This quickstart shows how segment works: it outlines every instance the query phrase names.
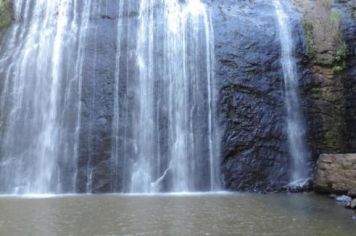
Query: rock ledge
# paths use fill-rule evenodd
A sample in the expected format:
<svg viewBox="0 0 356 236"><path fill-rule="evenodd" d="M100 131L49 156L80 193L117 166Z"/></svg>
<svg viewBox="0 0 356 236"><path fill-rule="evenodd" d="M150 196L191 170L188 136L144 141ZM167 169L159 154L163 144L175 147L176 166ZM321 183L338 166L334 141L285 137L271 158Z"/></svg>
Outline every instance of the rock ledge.
<svg viewBox="0 0 356 236"><path fill-rule="evenodd" d="M351 196L356 197L356 154L322 154L319 158L317 168L314 185L315 191L327 193L346 194Z"/></svg>

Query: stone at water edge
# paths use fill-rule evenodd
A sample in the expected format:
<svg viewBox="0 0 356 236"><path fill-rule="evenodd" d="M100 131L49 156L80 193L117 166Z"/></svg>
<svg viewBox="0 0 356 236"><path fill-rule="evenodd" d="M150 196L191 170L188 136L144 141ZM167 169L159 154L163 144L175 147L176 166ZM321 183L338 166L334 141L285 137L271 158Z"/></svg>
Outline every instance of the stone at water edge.
<svg viewBox="0 0 356 236"><path fill-rule="evenodd" d="M319 158L318 162L317 171L315 176L314 187L315 191L320 192L332 193L341 194L347 194L355 192L356 186L356 154L322 154Z"/></svg>
<svg viewBox="0 0 356 236"><path fill-rule="evenodd" d="M336 199L337 202L351 202L352 200L352 198L346 195L340 195L342 196L337 196Z"/></svg>
<svg viewBox="0 0 356 236"><path fill-rule="evenodd" d="M307 179L303 179L290 183L286 188L286 190L290 192L295 193L303 192L312 191L313 187L313 180L310 178L305 178Z"/></svg>
<svg viewBox="0 0 356 236"><path fill-rule="evenodd" d="M350 204L350 206L352 209L356 209L356 199L353 199Z"/></svg>
<svg viewBox="0 0 356 236"><path fill-rule="evenodd" d="M346 207L350 207L350 206L352 199L352 198L346 195L344 195L336 197L336 201Z"/></svg>

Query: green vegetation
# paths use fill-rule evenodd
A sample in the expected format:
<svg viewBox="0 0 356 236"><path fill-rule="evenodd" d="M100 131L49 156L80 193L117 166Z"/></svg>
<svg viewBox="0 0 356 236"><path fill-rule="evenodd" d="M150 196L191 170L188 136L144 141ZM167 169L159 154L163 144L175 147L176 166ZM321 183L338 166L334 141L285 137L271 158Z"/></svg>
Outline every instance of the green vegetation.
<svg viewBox="0 0 356 236"><path fill-rule="evenodd" d="M315 43L314 32L314 27L313 22L307 20L303 20L303 26L306 39L307 49L307 54L311 62L317 65L326 67L330 67L335 74L341 73L345 70L346 66L347 49L347 45L345 44L341 30L341 16L339 12L334 9L330 9L330 22L331 26L333 32L330 32L330 35L334 35L335 41L335 46L336 48L334 54L330 57L323 57L319 55L316 51L315 47ZM324 2L327 4L327 1Z"/></svg>
<svg viewBox="0 0 356 236"><path fill-rule="evenodd" d="M333 65L333 72L337 74L343 72L346 68L346 64L347 50L347 46L344 41L343 43L342 41L342 45L337 49L336 54L334 58Z"/></svg>
<svg viewBox="0 0 356 236"><path fill-rule="evenodd" d="M331 9L330 18L332 24L335 29L335 30L339 30L340 27L341 17L340 13L335 9Z"/></svg>
<svg viewBox="0 0 356 236"><path fill-rule="evenodd" d="M334 32L335 32L336 38L336 42L338 46L335 53L334 57L331 63L333 71L333 72L337 74L340 73L346 69L346 68L347 46L343 39L343 36L341 30L341 17L340 13L336 10L335 9L331 9L330 17Z"/></svg>
<svg viewBox="0 0 356 236"><path fill-rule="evenodd" d="M7 0L0 0L0 31L4 30L6 28L10 25L11 21L11 14L9 5L9 1Z"/></svg>
<svg viewBox="0 0 356 236"><path fill-rule="evenodd" d="M306 38L307 48L307 54L309 58L311 61L313 60L315 56L314 41L313 32L314 28L312 22L305 20L303 20L303 26Z"/></svg>

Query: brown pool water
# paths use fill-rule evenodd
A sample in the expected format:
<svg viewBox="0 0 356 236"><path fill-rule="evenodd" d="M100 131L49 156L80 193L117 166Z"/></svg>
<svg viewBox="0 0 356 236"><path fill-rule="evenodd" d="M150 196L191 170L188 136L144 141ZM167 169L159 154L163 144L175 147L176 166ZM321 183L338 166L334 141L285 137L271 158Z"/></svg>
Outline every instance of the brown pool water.
<svg viewBox="0 0 356 236"><path fill-rule="evenodd" d="M334 200L312 194L272 194L268 195L248 194L212 194L204 195L199 194L195 195L169 195L147 196L104 195L92 196L71 196L47 198L20 198L4 197L0 198L0 236L88 236L92 235L101 236L132 235L218 235L273 236L347 236L356 235L356 223L352 219L352 212L336 204Z"/></svg>

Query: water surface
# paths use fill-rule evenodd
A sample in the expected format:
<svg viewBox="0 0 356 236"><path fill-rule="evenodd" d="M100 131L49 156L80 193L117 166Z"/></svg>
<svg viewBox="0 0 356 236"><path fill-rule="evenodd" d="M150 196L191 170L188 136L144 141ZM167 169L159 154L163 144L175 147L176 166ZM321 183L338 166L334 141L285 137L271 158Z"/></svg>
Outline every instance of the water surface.
<svg viewBox="0 0 356 236"><path fill-rule="evenodd" d="M312 194L296 194L292 195L280 194L265 195L245 194L218 194L198 195L171 195L141 196L110 195L102 196L72 196L48 198L19 198L5 197L0 199L0 235L10 236L15 235L53 236L60 235L86 236L91 235L103 236L126 235L234 235L269 236L302 235L345 236L356 235L356 223L351 220L352 212L344 209L332 200L322 196L316 196Z"/></svg>

